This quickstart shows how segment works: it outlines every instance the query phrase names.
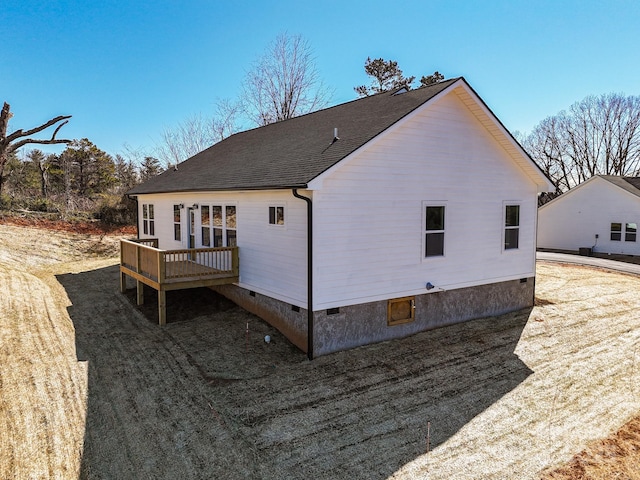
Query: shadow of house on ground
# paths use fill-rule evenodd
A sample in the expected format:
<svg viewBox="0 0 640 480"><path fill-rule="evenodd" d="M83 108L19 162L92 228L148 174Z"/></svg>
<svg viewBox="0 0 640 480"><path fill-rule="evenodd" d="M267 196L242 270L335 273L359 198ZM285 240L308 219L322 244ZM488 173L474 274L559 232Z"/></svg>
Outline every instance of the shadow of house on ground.
<svg viewBox="0 0 640 480"><path fill-rule="evenodd" d="M160 327L144 318L126 296L119 293L118 266L58 277L73 305L68 310L76 330L77 359L89 362L87 415L81 478L248 478L383 479L426 451L427 422L431 422L431 447L436 449L470 421L525 380L532 372L513 353L531 310L451 326L396 340L321 357L311 362L272 327L245 311L218 298L222 311L197 312L194 317ZM187 295L167 301L184 314L198 302ZM272 337L272 343L264 343L266 333Z"/></svg>
<svg viewBox="0 0 640 480"><path fill-rule="evenodd" d="M233 302L206 287L191 289L166 291L166 323L172 323L190 320L203 316L209 315L213 312L217 313L227 311L237 306ZM158 314L157 291L149 286L143 284L144 302L141 306L136 304L136 288L128 288L125 294L132 305L152 323L158 324Z"/></svg>

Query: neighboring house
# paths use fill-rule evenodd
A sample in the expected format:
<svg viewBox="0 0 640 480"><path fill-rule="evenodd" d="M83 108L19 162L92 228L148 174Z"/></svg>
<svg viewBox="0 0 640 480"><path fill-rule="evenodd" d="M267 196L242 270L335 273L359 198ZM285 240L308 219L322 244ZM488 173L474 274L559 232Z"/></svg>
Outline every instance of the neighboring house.
<svg viewBox="0 0 640 480"><path fill-rule="evenodd" d="M595 252L603 253L640 255L640 240L637 236L637 229L640 222L640 177L626 177L598 175L593 177L541 207L538 216L538 248L577 251L591 248Z"/></svg>
<svg viewBox="0 0 640 480"><path fill-rule="evenodd" d="M427 329L532 306L534 300L537 197L540 192L554 190L553 185L462 77L419 89L378 94L277 123L235 134L128 192L139 201L140 238L158 237L160 249L237 245L239 249L239 282L213 288L276 327L311 357L374 342L406 336Z"/></svg>

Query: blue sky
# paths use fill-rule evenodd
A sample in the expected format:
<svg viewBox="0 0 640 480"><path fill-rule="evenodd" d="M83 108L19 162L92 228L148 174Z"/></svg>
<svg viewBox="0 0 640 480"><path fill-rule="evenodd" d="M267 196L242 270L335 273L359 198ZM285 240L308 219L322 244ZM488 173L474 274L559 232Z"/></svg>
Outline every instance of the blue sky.
<svg viewBox="0 0 640 480"><path fill-rule="evenodd" d="M31 128L61 113L74 115L60 133L72 138L88 138L110 154L122 153L125 145L151 152L164 130L195 114L212 115L216 99L238 97L245 73L279 33L300 34L311 44L321 78L334 92L332 105L357 98L352 87L368 82L363 66L367 56L396 60L406 76L430 74L437 70L449 78L463 75L510 131L528 132L540 121L590 94L615 93L640 95L640 2L635 0L503 1L440 0L399 2L331 0L304 1L110 0L57 1L2 0L0 19L3 34L0 61L0 101L10 102L14 116L8 129Z"/></svg>

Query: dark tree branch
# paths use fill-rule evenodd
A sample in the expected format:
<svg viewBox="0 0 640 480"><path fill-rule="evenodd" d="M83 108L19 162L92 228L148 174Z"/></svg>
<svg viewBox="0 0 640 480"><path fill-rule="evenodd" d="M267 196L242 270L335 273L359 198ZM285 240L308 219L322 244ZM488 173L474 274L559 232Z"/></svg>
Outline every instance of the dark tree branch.
<svg viewBox="0 0 640 480"><path fill-rule="evenodd" d="M48 128L61 121L66 120L58 127L54 133L54 137L58 131L61 126L67 123L69 118L71 118L71 114L67 116L59 116L54 118L50 120L44 124L29 130L25 132L21 129L14 132L7 137L7 142L11 142L16 139L19 138L32 135Z"/></svg>
<svg viewBox="0 0 640 480"><path fill-rule="evenodd" d="M16 150L27 144L60 144L64 143L68 144L72 142L72 140L66 139L54 139L60 129L66 124L68 123L68 119L59 125L53 133L52 137L48 140L40 139L25 139L14 143L9 146L6 153L10 153Z"/></svg>
<svg viewBox="0 0 640 480"><path fill-rule="evenodd" d="M8 154L18 149L27 144L68 144L72 142L72 140L66 139L52 139L48 140L44 139L26 139L19 142L12 144L7 151Z"/></svg>
<svg viewBox="0 0 640 480"><path fill-rule="evenodd" d="M72 115L62 116L58 116L37 127L24 131L20 129L8 135L7 136L8 123L12 115L10 111L10 105L5 101L0 114L0 180L11 153L27 144L69 144L72 140L55 138L62 126L66 124ZM59 123L54 131L50 139L42 139L24 138L40 132ZM0 194L2 185L0 181Z"/></svg>

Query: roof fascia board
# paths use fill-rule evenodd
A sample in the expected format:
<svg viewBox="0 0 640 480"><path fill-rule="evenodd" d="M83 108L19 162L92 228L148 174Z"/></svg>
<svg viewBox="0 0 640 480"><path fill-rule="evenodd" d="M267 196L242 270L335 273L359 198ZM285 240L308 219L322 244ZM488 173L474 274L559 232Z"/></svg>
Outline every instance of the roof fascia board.
<svg viewBox="0 0 640 480"><path fill-rule="evenodd" d="M247 192L265 191L290 190L294 188L299 189L306 189L308 188L306 184L299 184L301 185L283 186L246 187L215 189L206 190L196 189L192 190L188 189L184 189L173 191L160 191L138 192L127 194L132 196L149 195L173 195L192 194L197 193L201 194L214 193L223 193L234 192L238 193Z"/></svg>
<svg viewBox="0 0 640 480"><path fill-rule="evenodd" d="M526 163L533 167L537 174L538 180L534 180L539 187L538 192L554 191L556 187L553 183L530 156L516 140L513 136L470 85L462 78L462 82L459 86L464 89L467 94L471 97L487 117L501 133L510 145L517 150L524 159ZM478 119L482 124L482 119Z"/></svg>
<svg viewBox="0 0 640 480"><path fill-rule="evenodd" d="M409 121L421 111L435 103L453 90L459 83L463 81L463 78L459 78L458 80L420 105L393 124L388 127L373 138L356 149L313 179L308 184L308 190L317 190L322 188L323 181L346 162L357 155L362 151L371 148L383 138L391 134L405 123Z"/></svg>

